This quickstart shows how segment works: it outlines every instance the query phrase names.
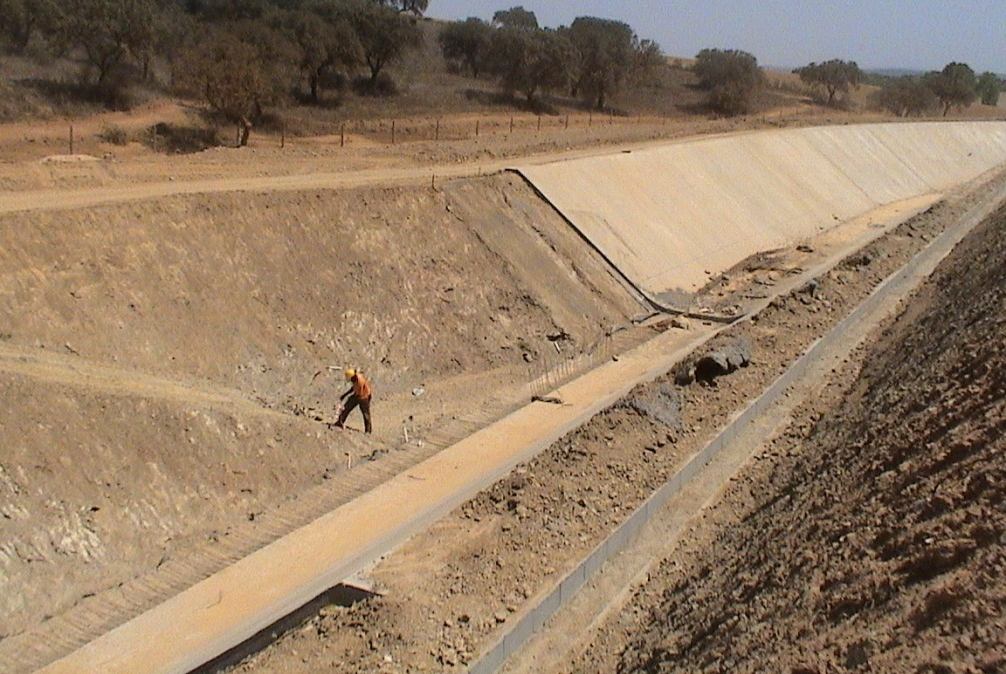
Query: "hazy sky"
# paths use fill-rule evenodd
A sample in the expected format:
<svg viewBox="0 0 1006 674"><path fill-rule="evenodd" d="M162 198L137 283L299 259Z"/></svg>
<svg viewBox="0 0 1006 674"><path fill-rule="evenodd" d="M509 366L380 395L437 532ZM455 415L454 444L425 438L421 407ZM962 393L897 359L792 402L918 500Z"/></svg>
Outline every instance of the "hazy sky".
<svg viewBox="0 0 1006 674"><path fill-rule="evenodd" d="M489 19L495 10L520 3L537 14L541 23L550 26L567 24L579 14L621 19L633 26L641 37L657 40L666 53L677 56L692 56L704 47L740 48L756 55L761 64L790 67L831 58L853 59L865 68L889 68L936 69L953 60L965 61L978 71L991 70L1006 74L1006 0L430 0L429 15L440 18L462 18L474 15Z"/></svg>

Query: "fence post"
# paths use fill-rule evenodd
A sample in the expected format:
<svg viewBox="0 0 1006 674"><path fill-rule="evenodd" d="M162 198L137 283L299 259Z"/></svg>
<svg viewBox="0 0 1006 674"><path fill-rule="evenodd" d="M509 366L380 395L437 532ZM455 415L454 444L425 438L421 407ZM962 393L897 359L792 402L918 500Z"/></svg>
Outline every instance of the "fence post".
<svg viewBox="0 0 1006 674"><path fill-rule="evenodd" d="M439 142L440 134L440 121L439 117L436 121L435 140Z"/></svg>
<svg viewBox="0 0 1006 674"><path fill-rule="evenodd" d="M69 153L70 155L74 154L74 128L73 124L70 124L69 129Z"/></svg>
<svg viewBox="0 0 1006 674"><path fill-rule="evenodd" d="M511 116L510 121L510 134L512 135L514 131L514 118L515 117Z"/></svg>
<svg viewBox="0 0 1006 674"><path fill-rule="evenodd" d="M539 114L537 118L537 131L540 132L541 130L541 120L542 122L541 114Z"/></svg>
<svg viewBox="0 0 1006 674"><path fill-rule="evenodd" d="M281 143L280 145L281 149L285 148L285 139L286 137L285 124L284 122L281 126Z"/></svg>
<svg viewBox="0 0 1006 674"><path fill-rule="evenodd" d="M340 147L345 147L345 135L346 125L344 121L341 126L340 143Z"/></svg>
<svg viewBox="0 0 1006 674"><path fill-rule="evenodd" d="M592 116L592 111L589 112L588 121L588 127L592 127L592 120L593 114Z"/></svg>
<svg viewBox="0 0 1006 674"><path fill-rule="evenodd" d="M476 119L475 135L477 139L478 138L480 134L480 120Z"/></svg>
<svg viewBox="0 0 1006 674"><path fill-rule="evenodd" d="M391 131L391 143L393 146L396 142L396 120L392 120Z"/></svg>

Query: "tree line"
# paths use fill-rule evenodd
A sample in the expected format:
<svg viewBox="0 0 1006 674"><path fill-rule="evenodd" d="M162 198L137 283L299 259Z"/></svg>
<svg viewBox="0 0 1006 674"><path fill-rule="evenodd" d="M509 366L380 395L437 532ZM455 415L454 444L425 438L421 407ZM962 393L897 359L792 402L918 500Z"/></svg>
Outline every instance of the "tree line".
<svg viewBox="0 0 1006 674"><path fill-rule="evenodd" d="M531 104L541 92L562 92L582 99L602 111L612 96L663 63L663 57L658 45L650 40L640 39L628 24L618 21L586 16L576 18L570 25L552 29L541 27L534 13L518 6L496 12L491 22L473 18L445 25L438 38L444 57L458 69L476 78L487 75L496 79L502 89L511 94L522 94Z"/></svg>
<svg viewBox="0 0 1006 674"><path fill-rule="evenodd" d="M612 97L625 87L640 83L656 68L668 65L656 42L639 38L629 25L618 21L586 16L577 18L569 25L554 29L542 28L533 12L519 6L496 12L490 22L475 18L446 25L438 37L444 57L458 69L476 78L493 77L506 92L523 94L530 103L542 92L567 93L588 103L596 110L604 109ZM739 50L704 49L698 54L693 68L700 88L706 91L708 108L722 114L742 114L751 111L765 82L765 77L754 56Z"/></svg>
<svg viewBox="0 0 1006 674"><path fill-rule="evenodd" d="M977 75L971 67L964 63L950 62L940 71L933 71L917 77L907 76L891 79L883 84L877 95L877 103L889 112L902 117L927 114L935 110L941 110L944 117L953 109L966 107L978 100L984 105L995 106L1006 83L996 74L987 72Z"/></svg>
<svg viewBox="0 0 1006 674"><path fill-rule="evenodd" d="M180 93L201 99L216 113L240 128L239 143L245 144L253 128L264 120L268 109L295 94L308 104L321 102L327 82L349 82L360 95L385 95L396 90L386 68L422 44L423 32L416 20L428 10L429 0L0 0L0 41L9 52L42 58L71 56L85 65L81 81L110 95L128 85L152 81L156 70L169 72L168 85ZM442 54L452 68L476 78L492 78L503 91L536 106L545 93L560 93L602 111L619 92L642 82L654 69L668 66L657 43L640 38L625 22L587 16L555 29L541 27L534 12L518 6L496 12L490 22L475 18L444 24L437 37ZM942 105L943 114L978 99L994 105L1003 83L992 72L977 76L966 64L950 63L943 70L918 77L886 80L876 103L897 115L921 114ZM752 111L767 80L754 55L740 50L703 49L691 67L712 111L729 116ZM824 104L836 105L867 78L855 62L836 59L796 69L801 80L818 91Z"/></svg>
<svg viewBox="0 0 1006 674"><path fill-rule="evenodd" d="M920 115L940 109L945 117L952 109L966 107L978 100L984 105L997 106L1000 93L1006 84L998 75L988 71L978 76L968 64L951 62L941 70L929 72L919 76L905 76L893 78L879 78L880 89L875 95L875 104L898 116ZM836 59L821 63L811 63L794 71L804 83L819 91L824 104L833 105L853 88L857 88L868 78L855 62Z"/></svg>
<svg viewBox="0 0 1006 674"><path fill-rule="evenodd" d="M295 91L308 103L320 102L326 82L351 80L359 94L380 94L395 90L385 68L421 44L423 33L416 21L428 8L429 0L0 0L0 40L9 52L31 56L70 56L83 62L82 82L111 94L131 84L150 82L156 69L168 66L170 88L201 99L215 112L239 127L241 145L273 106ZM489 22L474 18L446 24L438 36L443 55L455 68L476 78L492 77L503 91L535 103L543 93L561 92L602 111L622 89L640 83L652 70L667 64L657 43L639 37L625 22L584 16L554 30L542 27L534 13L519 6L497 11ZM694 68L714 110L727 114L747 112L764 79L753 55L734 50L702 50Z"/></svg>
<svg viewBox="0 0 1006 674"><path fill-rule="evenodd" d="M82 81L111 95L126 85L150 81L155 60L168 65L171 86L179 92L201 98L213 110L241 128L240 142L245 145L252 128L262 120L266 110L294 91L306 91L307 102L319 102L324 84L336 71L349 76L360 71L366 74L353 82L361 93L378 94L393 87L384 76L386 67L420 44L423 35L415 20L427 9L428 0L0 0L0 36L9 51L24 55L73 56L84 62Z"/></svg>

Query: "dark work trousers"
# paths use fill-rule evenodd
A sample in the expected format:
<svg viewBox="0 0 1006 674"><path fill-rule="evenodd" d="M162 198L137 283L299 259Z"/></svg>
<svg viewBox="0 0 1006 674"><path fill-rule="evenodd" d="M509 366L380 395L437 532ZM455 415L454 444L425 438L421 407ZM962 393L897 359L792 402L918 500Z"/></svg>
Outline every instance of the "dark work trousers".
<svg viewBox="0 0 1006 674"><path fill-rule="evenodd" d="M370 411L371 399L362 400L355 395L351 395L346 402L340 415L337 425L343 426L352 411L359 406L364 418L365 426L365 432L371 435L372 431L371 411Z"/></svg>

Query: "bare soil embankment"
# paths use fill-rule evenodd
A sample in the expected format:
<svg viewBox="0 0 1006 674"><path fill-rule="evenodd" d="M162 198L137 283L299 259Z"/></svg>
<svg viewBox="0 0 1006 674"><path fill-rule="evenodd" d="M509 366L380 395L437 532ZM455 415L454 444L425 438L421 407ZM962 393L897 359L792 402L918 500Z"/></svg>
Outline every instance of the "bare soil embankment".
<svg viewBox="0 0 1006 674"><path fill-rule="evenodd" d="M521 181L499 176L429 188L181 197L69 212L11 215L0 218L0 429L0 641L98 594L228 532L346 469L348 455L357 457L401 443L403 423L420 440L456 422L498 414L524 394L528 377L550 356L571 357L641 308ZM339 373L314 376L329 365L355 365L369 373L377 391L375 440L325 428L344 384Z"/></svg>
<svg viewBox="0 0 1006 674"><path fill-rule="evenodd" d="M1001 209L960 244L901 313L855 360L863 366L839 373L820 401L804 407L784 434L735 481L694 537L652 576L630 603L570 669L579 672L772 671L810 673L845 671L1001 673L1006 667L1006 445L1006 343L1003 339L1006 307L1006 209Z"/></svg>
<svg viewBox="0 0 1006 674"><path fill-rule="evenodd" d="M349 607L330 606L263 652L238 665L238 671L302 672L319 670L350 672L462 671L535 598L581 558L715 433L736 412L765 389L802 351L862 301L877 284L900 267L972 203L972 197L947 201L910 220L823 276L816 285L779 299L754 322L741 324L730 330L724 341L744 340L752 347L752 363L714 386L675 387L673 374L636 390L622 403L607 410L417 537L377 565L371 576L384 595ZM655 399L678 423L653 413ZM770 284L773 272L766 270L760 280Z"/></svg>

